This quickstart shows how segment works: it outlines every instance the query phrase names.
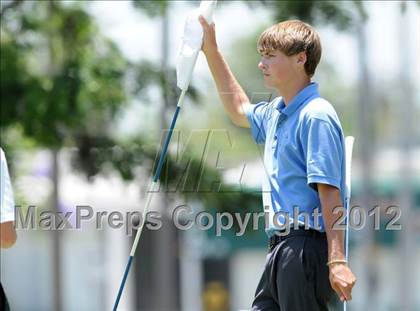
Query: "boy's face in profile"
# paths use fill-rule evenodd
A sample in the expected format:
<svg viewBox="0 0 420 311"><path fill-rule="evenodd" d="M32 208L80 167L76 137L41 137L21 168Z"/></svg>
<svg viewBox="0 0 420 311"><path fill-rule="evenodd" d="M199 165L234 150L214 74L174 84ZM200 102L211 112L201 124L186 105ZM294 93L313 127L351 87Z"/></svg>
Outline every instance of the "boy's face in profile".
<svg viewBox="0 0 420 311"><path fill-rule="evenodd" d="M261 59L258 65L259 69L263 72L265 86L268 88L272 88L277 90L281 89L289 84L288 82L294 79L302 79L302 74L306 75L304 68L304 62L302 58L306 58L306 54L302 53L290 56L287 56L282 52L278 50L272 51L266 51L261 53Z"/></svg>

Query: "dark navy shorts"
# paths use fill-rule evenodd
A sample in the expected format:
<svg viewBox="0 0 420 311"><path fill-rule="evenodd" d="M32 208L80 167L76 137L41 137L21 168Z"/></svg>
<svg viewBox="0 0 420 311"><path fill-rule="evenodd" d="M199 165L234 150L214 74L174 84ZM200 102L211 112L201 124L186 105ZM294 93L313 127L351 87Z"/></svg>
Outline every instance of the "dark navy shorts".
<svg viewBox="0 0 420 311"><path fill-rule="evenodd" d="M256 290L255 297L252 306L252 311L267 310L294 311L320 311L335 310L339 304L339 300L332 288L329 281L329 270L326 264L328 257L328 247L326 234L310 229L306 230L302 228L294 231L292 227L288 235L281 237L276 235L270 239L269 247L269 251L263 273Z"/></svg>

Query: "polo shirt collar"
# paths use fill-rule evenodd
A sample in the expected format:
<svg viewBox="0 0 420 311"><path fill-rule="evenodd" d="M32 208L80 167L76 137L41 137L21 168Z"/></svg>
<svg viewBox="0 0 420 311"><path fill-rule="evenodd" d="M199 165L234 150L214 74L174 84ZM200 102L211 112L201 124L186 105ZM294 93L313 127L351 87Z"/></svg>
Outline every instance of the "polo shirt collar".
<svg viewBox="0 0 420 311"><path fill-rule="evenodd" d="M283 114L287 116L289 116L293 114L308 98L313 96L314 95L319 95L318 90L318 84L315 82L311 82L310 84L297 93L287 106L285 104L283 98L280 99L277 105L276 109Z"/></svg>

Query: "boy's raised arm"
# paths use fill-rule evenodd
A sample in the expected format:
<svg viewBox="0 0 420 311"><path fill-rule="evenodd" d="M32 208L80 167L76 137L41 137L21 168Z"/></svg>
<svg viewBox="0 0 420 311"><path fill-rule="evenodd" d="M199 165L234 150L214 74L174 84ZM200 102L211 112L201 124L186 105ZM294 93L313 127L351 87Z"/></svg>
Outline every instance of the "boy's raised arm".
<svg viewBox="0 0 420 311"><path fill-rule="evenodd" d="M200 22L203 28L204 36L202 50L205 55L220 97L225 108L231 120L237 126L249 128L250 126L245 113L246 106L251 104L244 91L235 78L223 56L219 50L217 45L215 31L215 26L213 22L210 26L202 16L200 16Z"/></svg>

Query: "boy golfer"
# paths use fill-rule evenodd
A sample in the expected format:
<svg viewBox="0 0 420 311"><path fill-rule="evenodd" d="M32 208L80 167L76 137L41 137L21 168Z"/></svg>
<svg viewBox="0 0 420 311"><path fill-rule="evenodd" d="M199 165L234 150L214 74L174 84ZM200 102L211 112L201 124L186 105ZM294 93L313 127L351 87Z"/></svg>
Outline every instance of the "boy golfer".
<svg viewBox="0 0 420 311"><path fill-rule="evenodd" d="M345 183L345 160L344 139L339 119L332 105L318 94L318 85L310 81L321 58L321 46L318 34L310 25L297 20L286 21L272 26L261 34L257 46L262 58L258 66L264 77L265 85L282 95L269 102L263 102L252 106L247 96L235 78L217 46L214 23L210 25L200 16L200 22L204 31L203 51L216 84L219 95L230 118L235 125L250 128L255 141L264 145L264 163L268 177L263 187L269 193L263 196L263 205L269 207L270 221L268 225L269 249L265 268L255 294L252 310L308 311L329 310L336 294L343 301L352 299L351 292L356 279L345 260L344 243L344 231L332 228L340 215L333 213L334 207L343 206ZM296 209L298 217L292 217ZM287 225L290 230L282 230Z"/></svg>

